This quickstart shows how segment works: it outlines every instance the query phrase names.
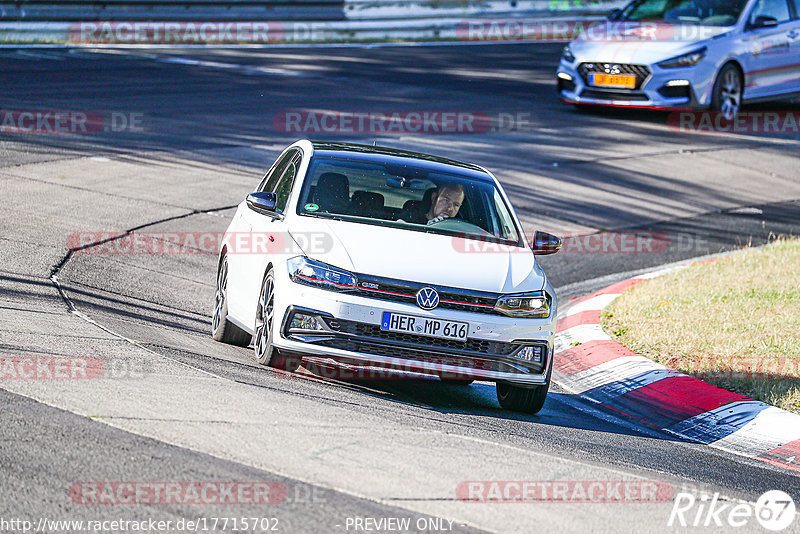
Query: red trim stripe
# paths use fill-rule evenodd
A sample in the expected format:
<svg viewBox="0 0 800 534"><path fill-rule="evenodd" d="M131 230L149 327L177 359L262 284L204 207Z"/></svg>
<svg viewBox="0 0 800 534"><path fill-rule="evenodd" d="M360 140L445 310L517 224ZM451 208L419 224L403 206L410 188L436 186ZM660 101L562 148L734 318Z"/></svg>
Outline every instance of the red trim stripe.
<svg viewBox="0 0 800 534"><path fill-rule="evenodd" d="M601 310L587 310L574 314L570 315L562 319L558 320L557 328L557 332L560 332L576 326L586 324L588 325L599 324L600 320Z"/></svg>
<svg viewBox="0 0 800 534"><path fill-rule="evenodd" d="M611 285L595 293L594 296L622 293L626 292L634 286L639 284L645 281L645 279L639 278L632 278Z"/></svg>
<svg viewBox="0 0 800 534"><path fill-rule="evenodd" d="M632 356L640 356L618 342L609 340L599 340L597 341L590 341L563 351L557 354L554 361L555 371L565 375L572 375L618 358Z"/></svg>
<svg viewBox="0 0 800 534"><path fill-rule="evenodd" d="M800 471L800 439L799 439L780 446L770 451L761 454L755 457L760 460L773 465L798 471Z"/></svg>
<svg viewBox="0 0 800 534"><path fill-rule="evenodd" d="M689 376L667 377L647 385L634 389L607 402L603 405L618 413L631 418L651 428L667 428L683 421L734 402L748 400L747 397L718 388Z"/></svg>

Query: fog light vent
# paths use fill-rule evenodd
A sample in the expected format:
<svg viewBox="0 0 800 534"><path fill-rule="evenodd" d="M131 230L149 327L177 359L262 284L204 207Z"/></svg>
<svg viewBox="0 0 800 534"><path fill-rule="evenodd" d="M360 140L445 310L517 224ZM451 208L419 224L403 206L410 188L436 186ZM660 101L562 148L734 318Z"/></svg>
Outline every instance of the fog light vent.
<svg viewBox="0 0 800 534"><path fill-rule="evenodd" d="M539 364L541 364L543 360L543 346L527 346L514 355L515 357L521 360L528 361Z"/></svg>
<svg viewBox="0 0 800 534"><path fill-rule="evenodd" d="M292 318L289 328L292 330L324 330L324 327L320 323L319 319L315 316L307 315L300 313L296 313Z"/></svg>

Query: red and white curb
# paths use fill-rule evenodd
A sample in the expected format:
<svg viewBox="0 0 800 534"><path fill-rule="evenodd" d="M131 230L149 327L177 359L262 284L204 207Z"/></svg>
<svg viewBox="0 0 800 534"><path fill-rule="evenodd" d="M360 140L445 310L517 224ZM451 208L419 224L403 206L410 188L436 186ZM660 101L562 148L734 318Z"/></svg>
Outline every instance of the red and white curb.
<svg viewBox="0 0 800 534"><path fill-rule="evenodd" d="M688 264L624 280L565 306L559 315L555 347L553 378L562 387L619 415L630 418L647 427L659 429L682 438L800 472L800 416L712 385L664 366L635 353L606 334L600 324L602 310L634 285L687 266Z"/></svg>

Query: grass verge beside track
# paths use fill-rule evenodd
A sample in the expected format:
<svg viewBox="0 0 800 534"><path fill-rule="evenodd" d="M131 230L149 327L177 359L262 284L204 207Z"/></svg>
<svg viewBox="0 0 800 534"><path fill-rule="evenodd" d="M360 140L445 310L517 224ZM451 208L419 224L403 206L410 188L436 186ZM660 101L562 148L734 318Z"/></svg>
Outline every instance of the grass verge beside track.
<svg viewBox="0 0 800 534"><path fill-rule="evenodd" d="M718 261L696 265L638 284L605 309L601 321L606 332L631 349L666 366L697 377L707 382L800 414L800 239L780 239L761 249L746 250Z"/></svg>

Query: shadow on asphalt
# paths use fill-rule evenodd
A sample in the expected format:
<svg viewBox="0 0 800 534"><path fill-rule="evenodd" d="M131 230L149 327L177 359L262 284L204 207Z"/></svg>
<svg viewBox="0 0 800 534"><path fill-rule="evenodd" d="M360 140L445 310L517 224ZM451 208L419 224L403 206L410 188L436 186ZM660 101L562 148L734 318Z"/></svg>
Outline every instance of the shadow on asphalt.
<svg viewBox="0 0 800 534"><path fill-rule="evenodd" d="M598 432L650 438L656 437L670 441L686 441L654 430L647 431L637 430L634 421L627 427L587 413L586 409L595 413L599 412L596 405L589 406L579 395L555 391L556 387L552 386L543 409L534 415L509 411L500 407L496 398L496 391L493 383L475 381L468 385L456 384L444 382L437 377L421 377L415 374L395 373L382 369L375 374L381 377L372 379L346 378L355 375L367 376L371 371L354 367L341 367L329 360L327 364L320 365L315 358L313 367L306 361L296 376L307 376L332 384L353 386L362 389L363 393L380 397L386 400L450 415L461 415L514 422L528 423Z"/></svg>

